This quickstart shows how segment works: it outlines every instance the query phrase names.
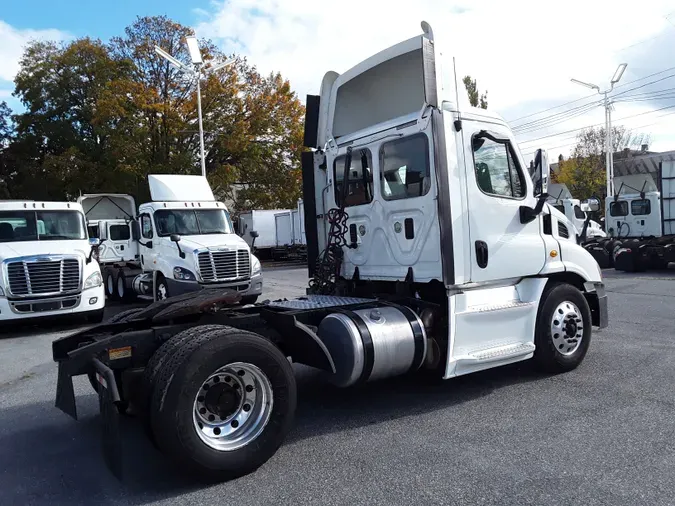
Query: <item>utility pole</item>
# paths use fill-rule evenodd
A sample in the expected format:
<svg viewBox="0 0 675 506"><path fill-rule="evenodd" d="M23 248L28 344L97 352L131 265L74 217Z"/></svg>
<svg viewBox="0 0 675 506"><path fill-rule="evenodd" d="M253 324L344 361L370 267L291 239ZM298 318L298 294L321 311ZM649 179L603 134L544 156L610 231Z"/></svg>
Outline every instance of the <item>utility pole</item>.
<svg viewBox="0 0 675 506"><path fill-rule="evenodd" d="M605 121L605 140L606 162L606 191L607 199L611 198L614 194L613 183L614 174L613 167L613 145L611 123L611 110L612 104L609 99L609 95L613 90L615 84L619 82L627 66L625 62L618 66L610 83L610 89L603 91L600 90L599 86L574 79L570 79L573 83L579 84L588 88L596 90L599 94L604 95Z"/></svg>
<svg viewBox="0 0 675 506"><path fill-rule="evenodd" d="M167 61L178 70L189 75L196 77L197 83L197 103L199 131L201 172L202 176L206 178L205 153L202 116L200 83L202 75L202 69L203 63L197 39L193 36L188 36L186 41L194 69L190 68L157 46L155 46L155 52ZM228 60L207 69L207 75L234 63L235 60Z"/></svg>

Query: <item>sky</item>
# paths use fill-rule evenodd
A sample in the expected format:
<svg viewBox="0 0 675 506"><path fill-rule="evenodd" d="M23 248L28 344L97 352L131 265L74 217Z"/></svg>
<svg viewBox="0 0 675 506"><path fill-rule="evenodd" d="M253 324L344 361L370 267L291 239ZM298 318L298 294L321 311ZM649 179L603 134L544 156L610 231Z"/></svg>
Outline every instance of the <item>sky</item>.
<svg viewBox="0 0 675 506"><path fill-rule="evenodd" d="M10 94L23 45L32 38L67 40L85 35L104 39L119 34L138 16L164 14L181 23L194 27L198 36L211 38L227 52L245 55L261 72L281 71L304 102L306 93L317 93L324 73L332 69L340 74L371 55L399 41L421 34L420 21L429 22L442 53L455 57L458 77L468 74L475 78L481 91L487 90L489 107L502 115L514 128L526 161L537 147L547 148L551 157L567 156L581 127L604 124L604 109L596 92L569 81L572 77L606 89L618 63L627 63L626 71L615 89L616 99L612 113L613 124L650 135L649 150L675 150L675 13L673 0L612 0L568 0L561 2L534 0L417 0L413 2L364 0L194 0L182 3L176 0L120 0L108 2L38 0L29 3L8 1L0 11L0 99L19 109L20 105Z"/></svg>

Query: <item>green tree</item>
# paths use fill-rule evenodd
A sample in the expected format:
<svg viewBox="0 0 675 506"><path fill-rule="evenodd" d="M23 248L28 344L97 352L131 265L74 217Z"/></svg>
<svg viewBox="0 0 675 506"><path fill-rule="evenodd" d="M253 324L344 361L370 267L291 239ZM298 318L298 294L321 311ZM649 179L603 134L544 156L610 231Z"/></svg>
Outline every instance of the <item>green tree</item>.
<svg viewBox="0 0 675 506"><path fill-rule="evenodd" d="M572 156L567 160L560 158L557 172L552 174L551 181L566 184L575 198L584 199L593 196L606 197L606 140L604 128L589 128L580 132L577 137L577 142L572 152ZM622 126L612 127L613 152L616 160L619 153L625 149L634 149L649 141L649 135L644 133L636 133Z"/></svg>
<svg viewBox="0 0 675 506"><path fill-rule="evenodd" d="M487 90L482 94L479 93L476 80L472 79L470 75L466 75L462 80L467 91L468 96L470 104L474 107L479 107L483 109L487 109L488 104L487 99Z"/></svg>
<svg viewBox="0 0 675 506"><path fill-rule="evenodd" d="M16 135L10 143L10 151L18 169L11 186L11 196L37 198L74 198L81 192L129 192L141 200L148 198L147 173L200 174L200 165L195 78L177 71L153 51L156 44L186 64L190 61L184 38L193 31L162 16L139 18L119 36L106 43L86 38L60 45L49 42L34 42L26 48L15 83L15 94L24 104L26 111L16 117ZM240 206L273 207L293 205L300 194L300 157L304 108L286 80L276 73L263 76L243 58L235 57L232 65L202 78L202 106L204 121L207 176L220 198L235 198L231 186L237 182L242 189L235 197ZM200 42L206 67L225 58L210 40Z"/></svg>
<svg viewBox="0 0 675 506"><path fill-rule="evenodd" d="M10 195L9 190L9 186L12 176L12 168L9 159L9 149L13 133L13 122L11 117L12 113L6 102L0 102L0 198L8 198Z"/></svg>

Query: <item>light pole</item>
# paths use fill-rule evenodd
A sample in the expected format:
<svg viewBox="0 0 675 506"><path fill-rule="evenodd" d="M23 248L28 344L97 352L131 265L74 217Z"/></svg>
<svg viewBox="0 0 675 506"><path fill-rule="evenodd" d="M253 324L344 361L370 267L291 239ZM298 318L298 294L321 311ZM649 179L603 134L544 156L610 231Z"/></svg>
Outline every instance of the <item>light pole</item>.
<svg viewBox="0 0 675 506"><path fill-rule="evenodd" d="M180 71L197 78L197 101L199 130L200 148L200 156L202 177L206 177L205 157L202 115L200 82L202 74L202 70L203 62L197 39L195 36L187 36L186 41L194 69L190 68L157 46L155 46L155 52ZM206 70L209 74L221 69L231 64L235 60L229 60L215 65Z"/></svg>
<svg viewBox="0 0 675 506"><path fill-rule="evenodd" d="M609 89L604 91L600 90L599 86L574 79L571 79L571 81L591 89L595 89L599 94L604 95L605 121L606 139L605 137L606 163L606 186L607 198L613 197L613 179L614 175L613 166L613 147L611 125L611 104L607 95L612 92L615 84L619 82L627 66L627 63L621 63L617 68L614 75L611 80Z"/></svg>

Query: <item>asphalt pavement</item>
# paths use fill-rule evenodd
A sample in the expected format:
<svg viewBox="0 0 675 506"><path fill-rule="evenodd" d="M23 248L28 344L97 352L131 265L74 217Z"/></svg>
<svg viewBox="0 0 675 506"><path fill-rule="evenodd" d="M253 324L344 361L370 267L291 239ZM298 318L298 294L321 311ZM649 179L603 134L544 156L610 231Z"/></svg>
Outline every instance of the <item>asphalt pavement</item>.
<svg viewBox="0 0 675 506"><path fill-rule="evenodd" d="M125 478L122 484L109 473L101 457L97 398L84 378L75 378L79 421L72 420L54 407L56 367L51 360L51 340L75 329L60 327L14 329L0 338L0 504L217 505L345 504L598 505L675 504L675 423L673 393L675 382L675 276L671 273L630 275L606 270L610 315L610 327L594 334L589 353L579 369L556 377L535 374L526 362L430 385L403 377L340 391L326 385L312 369L296 366L300 390L296 426L276 455L255 473L231 482L205 487L180 477L147 440L134 419L123 420ZM265 276L265 299L303 295L307 280L305 269L269 269ZM111 305L110 314L125 308Z"/></svg>

